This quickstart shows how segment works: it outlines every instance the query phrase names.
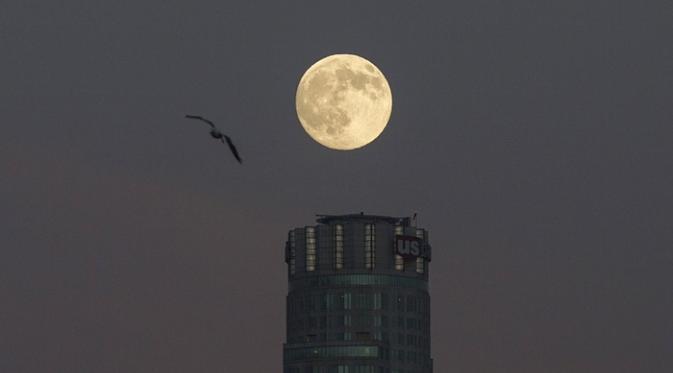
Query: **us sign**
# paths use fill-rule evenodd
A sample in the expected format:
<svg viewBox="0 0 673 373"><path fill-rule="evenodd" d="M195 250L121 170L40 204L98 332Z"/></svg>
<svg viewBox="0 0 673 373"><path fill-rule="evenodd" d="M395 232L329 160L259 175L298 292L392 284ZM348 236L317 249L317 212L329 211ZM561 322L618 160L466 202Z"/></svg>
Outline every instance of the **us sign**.
<svg viewBox="0 0 673 373"><path fill-rule="evenodd" d="M396 254L409 259L414 258L421 257L425 256L423 250L423 240L417 237L409 236L397 235L395 241L395 252Z"/></svg>

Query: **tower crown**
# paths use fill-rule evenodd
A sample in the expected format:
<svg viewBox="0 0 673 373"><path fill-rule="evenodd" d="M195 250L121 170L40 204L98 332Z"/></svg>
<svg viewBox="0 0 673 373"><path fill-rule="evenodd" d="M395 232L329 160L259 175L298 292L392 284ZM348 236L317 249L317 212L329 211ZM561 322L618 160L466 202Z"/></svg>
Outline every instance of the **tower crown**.
<svg viewBox="0 0 673 373"><path fill-rule="evenodd" d="M288 274L290 279L309 275L328 274L332 272L355 272L364 270L369 272L422 277L426 280L431 256L431 248L426 230L412 225L412 219L408 217L393 217L360 213L341 215L317 215L317 225L295 228L289 231L286 246L285 259L288 264Z"/></svg>

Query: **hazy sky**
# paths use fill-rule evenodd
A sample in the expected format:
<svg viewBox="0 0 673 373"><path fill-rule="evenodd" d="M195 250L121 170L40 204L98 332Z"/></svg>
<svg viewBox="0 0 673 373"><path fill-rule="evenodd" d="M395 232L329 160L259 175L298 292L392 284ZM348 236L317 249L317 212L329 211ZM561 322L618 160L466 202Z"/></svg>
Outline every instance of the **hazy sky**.
<svg viewBox="0 0 673 373"><path fill-rule="evenodd" d="M51 1L3 0L0 11L0 372L126 372L280 372L285 323L286 270L282 255L288 229L314 223L314 213L419 214L419 224L429 229L435 254L431 265L432 343L435 372L488 373L667 373L673 371L673 7L670 1L511 0L290 2L284 1ZM295 89L301 75L314 61L331 53L357 53L371 60L384 72L393 90L393 113L387 130L369 146L353 152L330 151L311 140L299 125L294 108ZM202 124L183 119L185 113L202 114L216 121L236 142L246 163L239 167L224 147L211 140Z"/></svg>

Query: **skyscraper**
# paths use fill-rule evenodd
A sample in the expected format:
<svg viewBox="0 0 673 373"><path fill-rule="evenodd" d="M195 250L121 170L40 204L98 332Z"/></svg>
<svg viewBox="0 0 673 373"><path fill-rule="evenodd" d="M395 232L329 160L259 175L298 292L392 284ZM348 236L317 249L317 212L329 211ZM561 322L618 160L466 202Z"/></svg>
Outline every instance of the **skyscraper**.
<svg viewBox="0 0 673 373"><path fill-rule="evenodd" d="M432 373L432 360L430 353L430 299L428 291L428 280L431 251L426 230L416 227L411 218L366 215L362 213L346 215L319 215L316 225L289 230L284 259L288 265L287 325L286 342L284 346L284 373Z"/></svg>

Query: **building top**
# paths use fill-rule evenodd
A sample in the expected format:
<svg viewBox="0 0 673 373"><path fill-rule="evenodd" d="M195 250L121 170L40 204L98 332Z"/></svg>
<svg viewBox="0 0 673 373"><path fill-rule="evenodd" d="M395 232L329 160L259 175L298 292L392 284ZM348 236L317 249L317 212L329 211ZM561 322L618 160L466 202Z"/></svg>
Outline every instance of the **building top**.
<svg viewBox="0 0 673 373"><path fill-rule="evenodd" d="M385 221L391 224L397 224L403 226L409 226L411 219L408 217L395 217L376 215L372 215L364 214L364 211L359 213L348 214L340 215L335 215L317 214L316 217L317 217L316 222L323 224L328 224L333 221L346 220L365 220L370 221L374 220Z"/></svg>

